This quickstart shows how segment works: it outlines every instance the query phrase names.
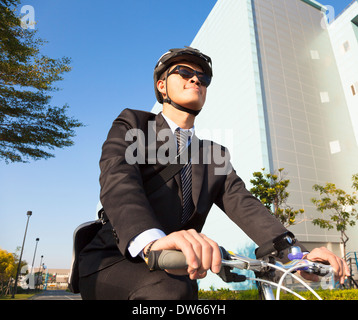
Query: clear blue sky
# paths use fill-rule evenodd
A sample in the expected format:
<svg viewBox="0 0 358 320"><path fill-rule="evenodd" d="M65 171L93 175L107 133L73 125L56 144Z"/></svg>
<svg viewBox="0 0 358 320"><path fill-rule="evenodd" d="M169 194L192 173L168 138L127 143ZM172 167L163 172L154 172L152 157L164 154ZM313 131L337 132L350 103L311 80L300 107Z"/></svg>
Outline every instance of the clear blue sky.
<svg viewBox="0 0 358 320"><path fill-rule="evenodd" d="M40 37L49 41L42 52L56 59L65 56L72 57L72 70L59 85L62 90L54 94L52 105L62 106L66 103L70 105L69 114L84 123L86 127L78 129L74 147L54 150L56 157L48 160L33 161L25 164L0 164L0 247L12 253L22 243L27 219L26 212L30 209L33 213L29 223L23 258L31 265L34 253L36 238L40 238L34 266L38 268L41 254L48 268L69 268L71 260L73 231L78 225L95 217L96 206L99 199L99 160L102 146L112 122L122 109L127 107L150 111L156 101L153 88L153 68L158 58L170 48L179 47L190 44L217 0L107 0L102 2L83 0L38 0L22 2L33 6L35 10L36 28ZM320 3L332 6L338 15L351 1L347 0L328 1Z"/></svg>

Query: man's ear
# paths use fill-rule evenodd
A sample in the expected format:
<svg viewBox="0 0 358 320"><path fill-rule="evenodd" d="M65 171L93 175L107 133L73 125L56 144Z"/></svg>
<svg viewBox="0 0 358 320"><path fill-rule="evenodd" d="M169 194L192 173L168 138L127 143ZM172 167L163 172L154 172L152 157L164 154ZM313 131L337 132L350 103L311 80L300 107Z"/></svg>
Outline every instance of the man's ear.
<svg viewBox="0 0 358 320"><path fill-rule="evenodd" d="M157 88L160 93L164 96L166 95L166 85L164 80L158 80L157 83Z"/></svg>

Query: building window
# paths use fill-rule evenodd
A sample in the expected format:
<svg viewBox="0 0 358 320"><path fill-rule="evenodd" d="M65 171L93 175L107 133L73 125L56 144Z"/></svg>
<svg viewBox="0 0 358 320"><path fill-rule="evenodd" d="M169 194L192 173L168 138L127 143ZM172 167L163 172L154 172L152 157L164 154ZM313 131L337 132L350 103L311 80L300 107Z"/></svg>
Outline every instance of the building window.
<svg viewBox="0 0 358 320"><path fill-rule="evenodd" d="M326 103L330 102L329 96L328 92L320 92L321 101L322 103Z"/></svg>
<svg viewBox="0 0 358 320"><path fill-rule="evenodd" d="M319 54L317 50L313 50L309 51L311 52L311 58L314 60L319 60L320 58Z"/></svg>
<svg viewBox="0 0 358 320"><path fill-rule="evenodd" d="M334 141L331 141L330 144L330 148L331 154L335 154L341 152L341 149L340 144L338 140Z"/></svg>
<svg viewBox="0 0 358 320"><path fill-rule="evenodd" d="M345 53L349 51L350 50L350 46L348 41L347 41L343 43L343 53Z"/></svg>

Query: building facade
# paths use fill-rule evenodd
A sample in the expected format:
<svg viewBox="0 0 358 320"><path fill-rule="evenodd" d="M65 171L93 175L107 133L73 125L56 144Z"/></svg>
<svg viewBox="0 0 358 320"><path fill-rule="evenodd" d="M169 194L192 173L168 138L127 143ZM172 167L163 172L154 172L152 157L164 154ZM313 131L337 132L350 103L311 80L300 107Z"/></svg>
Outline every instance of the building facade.
<svg viewBox="0 0 358 320"><path fill-rule="evenodd" d="M358 143L358 57L358 1L353 1L352 3L329 24L328 29L336 62L337 64L348 108L352 122L356 143Z"/></svg>
<svg viewBox="0 0 358 320"><path fill-rule="evenodd" d="M358 97L357 42L357 23L358 5L355 1L346 11L329 25L325 15L326 8L315 1L302 0L219 0L191 44L210 56L213 60L214 78L208 90L207 100L203 110L196 120L196 131L199 138L211 139L226 146L230 151L234 168L249 188L252 173L263 168L269 173L283 167L287 179L290 179L288 204L295 209L304 208L304 221L289 229L309 248L325 245L340 256L340 233L325 230L313 225L310 220L321 215L311 202L311 198L318 197L318 193L312 190L313 185L332 182L349 193L352 184L351 177L358 172L358 125ZM239 229L217 208L212 209L203 232L229 250L252 254L254 243ZM200 282L200 287L204 289L213 286L217 288L228 286L215 276L210 276ZM348 250L357 251L358 239L355 234L357 229L351 228L350 233L351 238ZM155 104L153 111L158 112L162 106Z"/></svg>

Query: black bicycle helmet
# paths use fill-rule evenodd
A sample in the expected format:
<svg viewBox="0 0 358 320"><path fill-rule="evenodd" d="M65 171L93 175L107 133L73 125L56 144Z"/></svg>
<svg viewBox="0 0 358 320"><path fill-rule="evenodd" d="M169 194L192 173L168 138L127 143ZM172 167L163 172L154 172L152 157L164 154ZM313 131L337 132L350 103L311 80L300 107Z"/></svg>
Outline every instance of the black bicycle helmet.
<svg viewBox="0 0 358 320"><path fill-rule="evenodd" d="M211 78L213 75L211 58L208 56L200 52L199 50L186 46L185 48L171 49L163 55L159 59L154 69L154 84L156 97L159 103L163 104L165 102L170 104L174 107L180 110L196 115L201 111L199 110L197 111L186 108L177 104L170 99L168 95L164 102L162 95L157 88L157 81L161 78L162 74L170 68L170 66L177 62L182 61L187 61L192 62L200 66L207 75Z"/></svg>

